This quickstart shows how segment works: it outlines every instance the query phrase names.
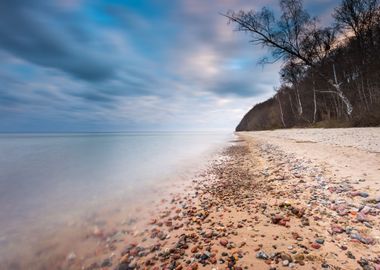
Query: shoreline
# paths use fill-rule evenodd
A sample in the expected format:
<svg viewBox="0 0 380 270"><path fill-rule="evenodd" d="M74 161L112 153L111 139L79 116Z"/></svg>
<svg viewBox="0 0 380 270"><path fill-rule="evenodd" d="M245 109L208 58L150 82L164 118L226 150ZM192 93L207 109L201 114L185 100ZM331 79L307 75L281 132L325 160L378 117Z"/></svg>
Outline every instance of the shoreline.
<svg viewBox="0 0 380 270"><path fill-rule="evenodd" d="M12 227L12 233L0 235L0 247L2 251L0 258L0 268L12 270L25 269L37 270L44 269L82 269L107 258L116 256L116 250L122 249L126 238L129 233L136 234L145 229L148 218L161 210L174 193L182 193L189 184L189 179L196 173L205 169L209 160L224 147L224 143L218 141L196 154L197 158L177 154L177 162L167 170L162 173L157 172L155 176L149 180L149 185L136 187L135 192L131 194L119 188L115 192L93 201L95 208L91 205L85 207L79 204L77 210L62 212L56 208L52 214L46 216L50 219L48 226L41 221L41 228L35 223L21 225L17 227ZM156 156L157 162L161 164L160 156ZM90 267L90 269L99 269L99 267Z"/></svg>
<svg viewBox="0 0 380 270"><path fill-rule="evenodd" d="M99 226L91 228L82 239L92 244L93 251L81 254L74 251L52 259L50 269L120 270L133 269L190 269L229 269L233 270L250 269L355 269L380 270L380 218L380 154L375 151L370 152L357 146L342 146L329 144L338 134L328 138L318 130L293 130L238 133L233 141L229 142L222 151L211 160L209 166L193 177L180 182L177 186L159 193L155 202L137 207L120 222L120 212L115 212L116 219L109 213L98 213ZM361 145L368 145L368 131L362 129L354 136L362 136ZM371 129L372 139L377 142L380 129ZM294 137L299 132L302 140ZM315 138L324 138L322 143Z"/></svg>
<svg viewBox="0 0 380 270"><path fill-rule="evenodd" d="M290 267L296 269L380 269L379 258L379 206L376 190L363 186L367 179L338 175L332 164L301 158L297 151L283 150L281 143L273 141L266 142L268 138L260 133L261 138L251 137L249 133L239 134L235 144L227 148L219 159L215 160L209 169L202 174L200 179L194 180L190 192L174 195L168 207L149 222L149 227L140 237L127 243L117 260L117 269L286 269ZM366 153L373 156L361 163L377 161L380 155L374 153ZM331 145L327 148L331 156ZM309 144L315 146L315 142L304 143Z"/></svg>

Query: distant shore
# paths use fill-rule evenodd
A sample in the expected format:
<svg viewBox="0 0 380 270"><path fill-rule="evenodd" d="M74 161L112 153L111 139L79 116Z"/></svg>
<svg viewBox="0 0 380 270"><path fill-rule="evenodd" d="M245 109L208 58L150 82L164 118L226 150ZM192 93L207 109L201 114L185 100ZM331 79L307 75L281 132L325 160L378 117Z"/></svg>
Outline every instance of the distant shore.
<svg viewBox="0 0 380 270"><path fill-rule="evenodd" d="M201 173L182 188L149 209L150 216L96 233L102 248L96 256L84 258L65 258L62 269L235 269L312 269L380 269L379 223L380 201L380 128L331 130L315 129L301 129L238 133L236 139Z"/></svg>

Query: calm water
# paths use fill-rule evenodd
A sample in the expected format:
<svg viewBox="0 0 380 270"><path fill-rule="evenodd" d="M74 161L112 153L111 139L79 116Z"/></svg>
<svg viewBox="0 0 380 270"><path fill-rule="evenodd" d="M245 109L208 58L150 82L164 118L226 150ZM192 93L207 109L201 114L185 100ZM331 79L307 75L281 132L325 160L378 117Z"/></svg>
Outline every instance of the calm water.
<svg viewBox="0 0 380 270"><path fill-rule="evenodd" d="M122 200L126 203L133 203L133 200L146 194L151 187L159 185L160 181L181 177L202 163L207 156L229 139L230 135L222 134L171 134L165 133L157 134L153 133L127 134L112 134L6 134L0 135L0 253L4 254L13 241L22 241L26 246L28 241L27 228L32 229L47 230L75 216L80 216L85 209L93 209L114 199Z"/></svg>

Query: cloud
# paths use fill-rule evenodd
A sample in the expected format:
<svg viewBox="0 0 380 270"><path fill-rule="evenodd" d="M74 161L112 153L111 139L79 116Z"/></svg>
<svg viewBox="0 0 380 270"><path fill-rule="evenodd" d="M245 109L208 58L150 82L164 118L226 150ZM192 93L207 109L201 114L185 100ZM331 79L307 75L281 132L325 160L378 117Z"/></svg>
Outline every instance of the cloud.
<svg viewBox="0 0 380 270"><path fill-rule="evenodd" d="M111 62L112 57L100 50L96 50L96 40L87 39L79 36L80 28L74 29L64 23L67 21L74 20L78 20L74 15L59 11L52 6L48 6L46 1L9 0L1 1L0 8L0 47L21 58L41 66L58 69L81 79L93 81L103 80L112 77L115 71L115 64ZM78 21L76 26L82 22Z"/></svg>
<svg viewBox="0 0 380 270"><path fill-rule="evenodd" d="M273 95L273 87L279 83L278 72L281 65L258 66L257 61L268 52L249 44L249 37L243 33L233 31L233 27L219 14L231 10L260 8L264 5L276 6L277 0L260 0L256 1L232 0L206 1L202 0L154 1L59 0L53 1L4 0L0 2L0 101L1 122L0 131L15 130L96 130L201 129L224 128L233 129L243 115L256 102L260 102ZM305 6L310 6L317 13L326 16L331 8L320 8L308 0Z"/></svg>

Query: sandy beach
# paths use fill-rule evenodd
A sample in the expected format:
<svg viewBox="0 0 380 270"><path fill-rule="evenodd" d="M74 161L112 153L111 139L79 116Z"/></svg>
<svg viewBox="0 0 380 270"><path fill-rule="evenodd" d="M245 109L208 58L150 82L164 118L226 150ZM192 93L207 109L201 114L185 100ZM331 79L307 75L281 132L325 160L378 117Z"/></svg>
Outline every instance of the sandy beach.
<svg viewBox="0 0 380 270"><path fill-rule="evenodd" d="M208 168L159 202L150 206L149 213L133 221L94 231L88 236L97 239L97 253L86 257L68 255L60 264L61 269L236 269L371 269L380 270L380 228L379 224L380 202L380 128L359 129L300 129L238 133L233 141L213 160Z"/></svg>

